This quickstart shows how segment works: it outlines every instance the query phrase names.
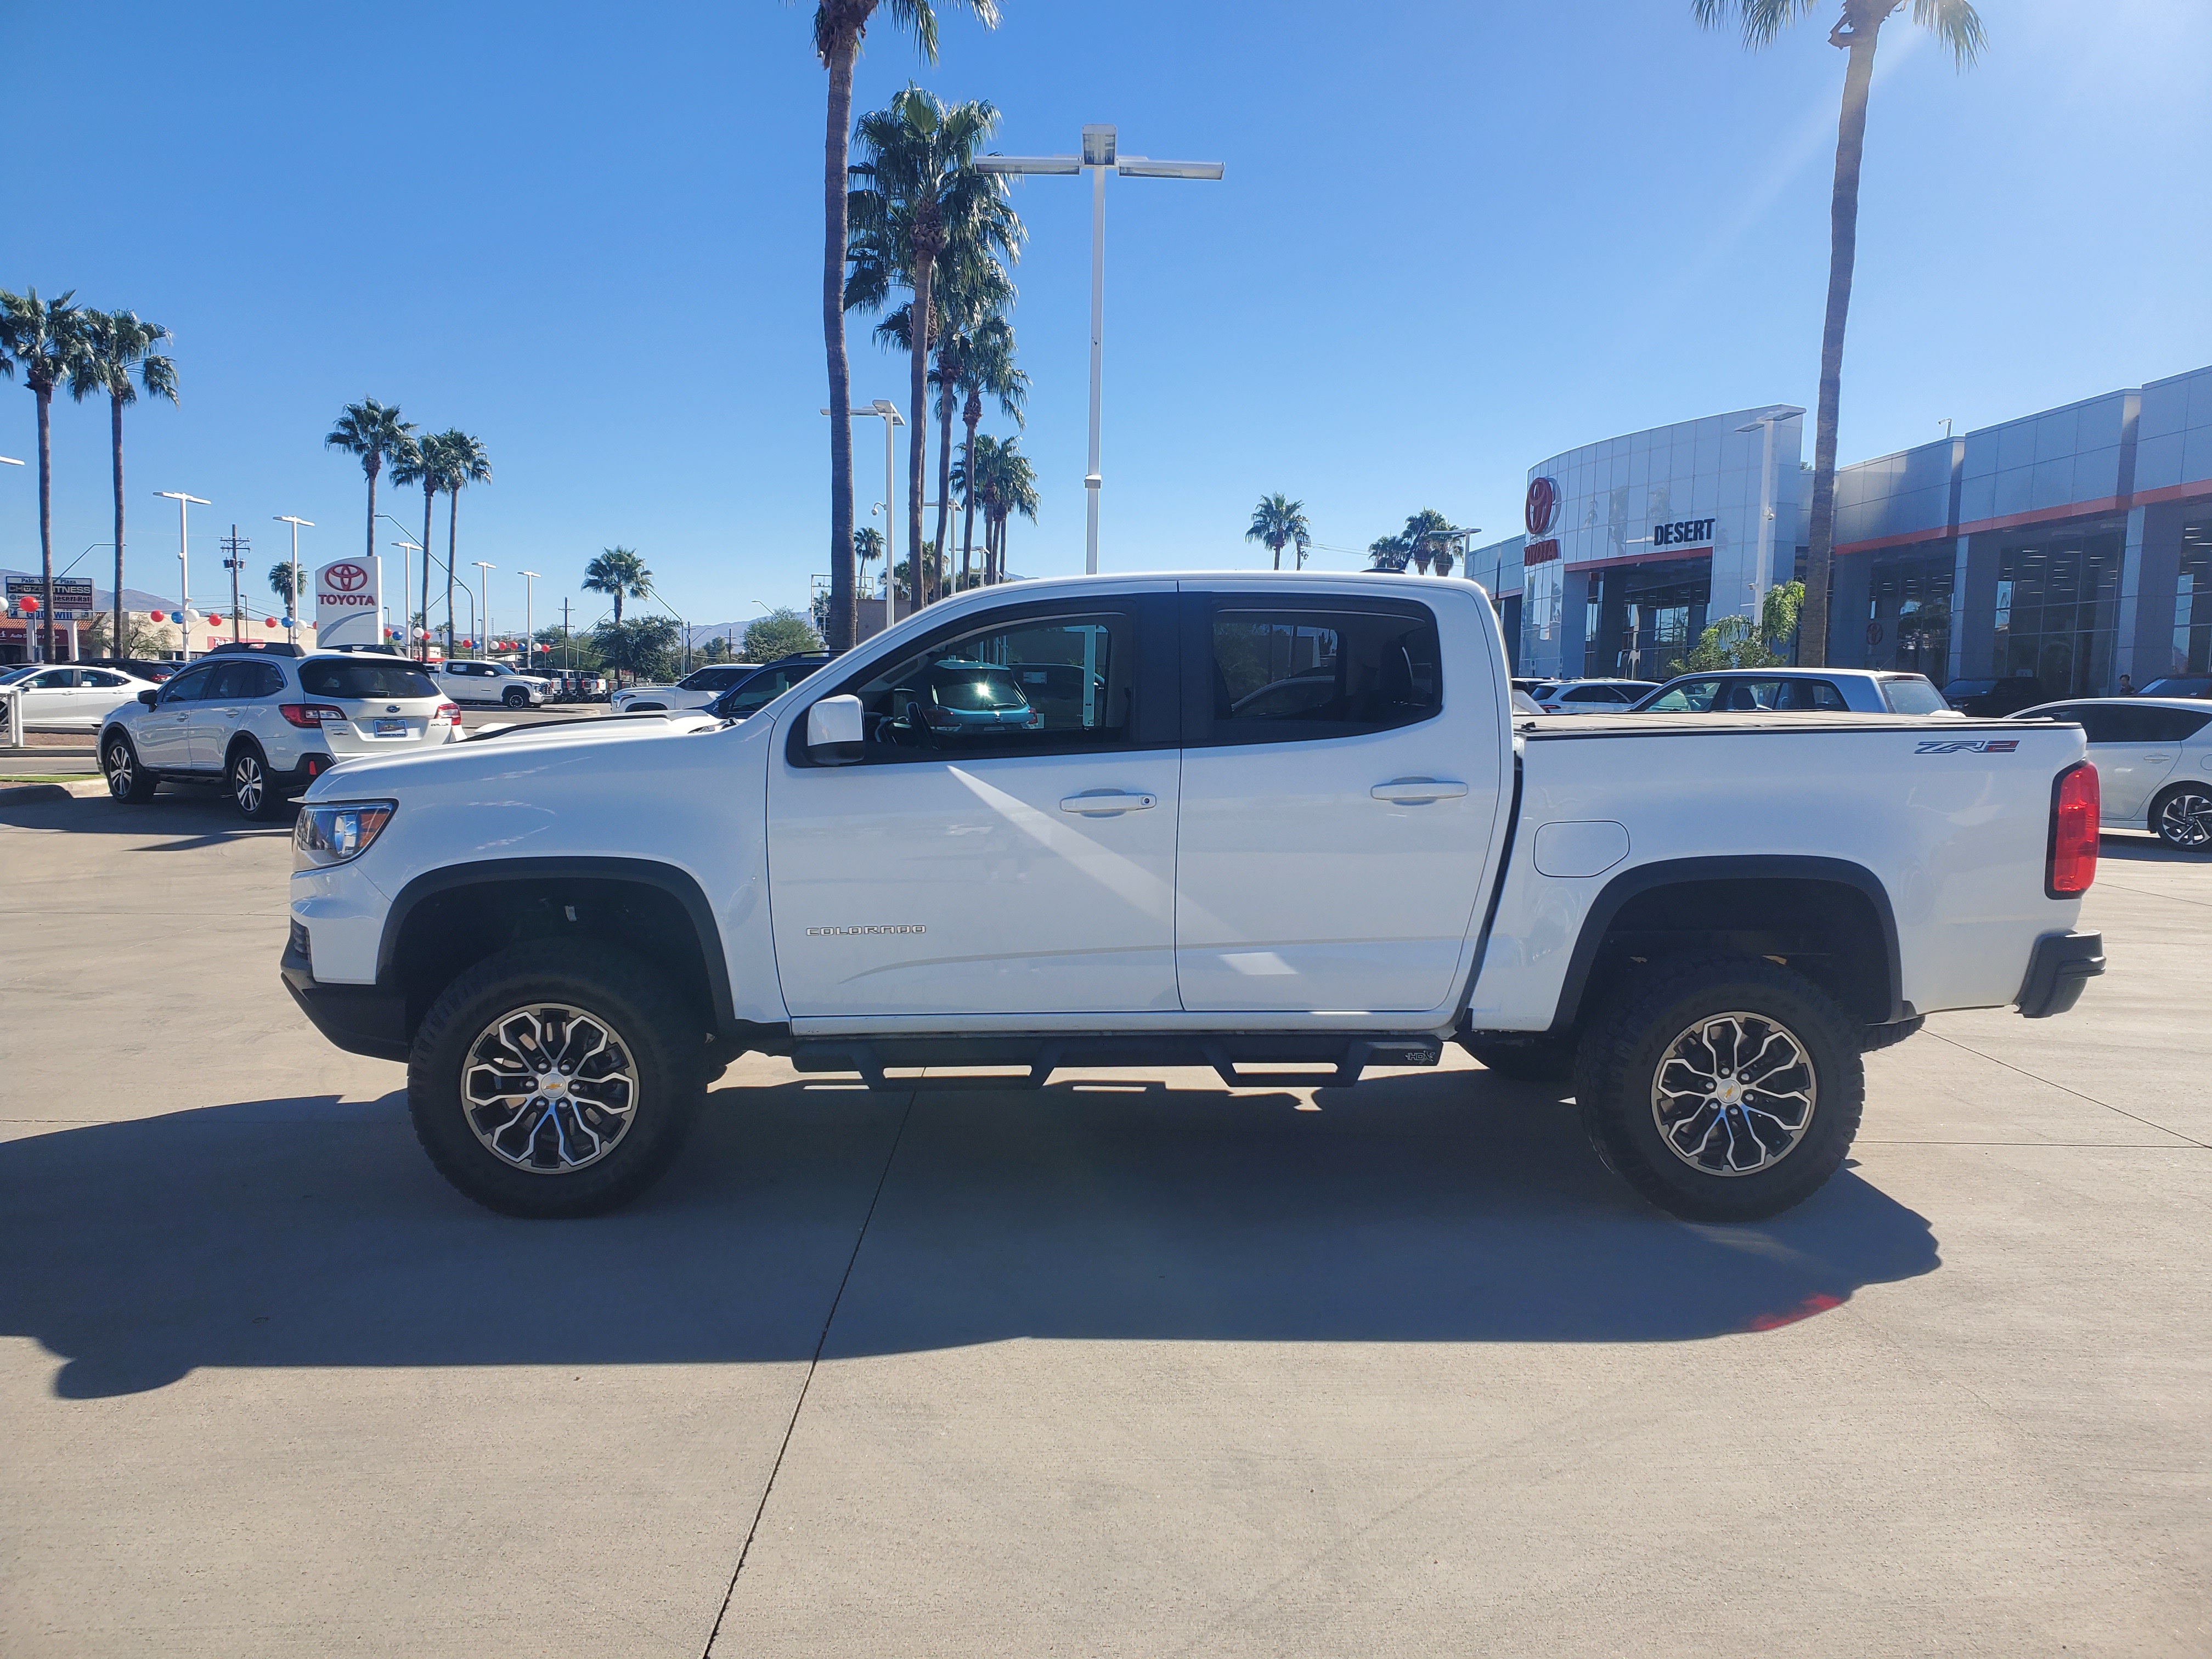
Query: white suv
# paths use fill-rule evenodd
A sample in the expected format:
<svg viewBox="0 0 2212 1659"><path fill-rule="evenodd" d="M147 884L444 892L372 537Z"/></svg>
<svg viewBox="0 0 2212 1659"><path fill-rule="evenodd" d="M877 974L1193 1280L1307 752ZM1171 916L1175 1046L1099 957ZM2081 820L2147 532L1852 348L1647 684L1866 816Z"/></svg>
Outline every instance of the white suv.
<svg viewBox="0 0 2212 1659"><path fill-rule="evenodd" d="M519 709L543 706L550 684L542 678L524 675L501 663L477 660L447 660L434 666L435 682L448 699L457 703L484 703Z"/></svg>
<svg viewBox="0 0 2212 1659"><path fill-rule="evenodd" d="M250 819L271 817L323 772L353 757L418 749L459 740L460 711L415 664L398 658L332 652L297 657L274 650L233 653L220 650L109 714L99 738L101 763L112 798L134 804L149 800L161 781L222 781L236 809Z"/></svg>
<svg viewBox="0 0 2212 1659"><path fill-rule="evenodd" d="M655 684L636 685L615 692L611 701L611 713L622 714L702 708L755 672L759 665L750 663L725 663L702 666L674 685Z"/></svg>

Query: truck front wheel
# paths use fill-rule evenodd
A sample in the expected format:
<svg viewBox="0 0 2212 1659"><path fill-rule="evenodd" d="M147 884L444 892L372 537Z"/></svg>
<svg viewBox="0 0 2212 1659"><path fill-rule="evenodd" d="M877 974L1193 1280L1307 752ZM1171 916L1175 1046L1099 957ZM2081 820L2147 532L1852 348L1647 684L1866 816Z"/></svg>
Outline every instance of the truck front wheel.
<svg viewBox="0 0 2212 1659"><path fill-rule="evenodd" d="M531 1218L575 1218L604 1212L636 1198L664 1173L686 1139L702 1103L707 1076L703 1029L684 991L642 959L617 949L573 949L558 967L544 966L542 949L520 946L476 963L440 994L422 1023L409 1062L409 1101L416 1132L435 1167L461 1193L495 1212Z"/></svg>
<svg viewBox="0 0 2212 1659"><path fill-rule="evenodd" d="M1863 1099L1863 1027L1800 974L1759 958L1698 957L1666 963L1664 974L1626 985L1586 1024L1576 1065L1577 1095L1586 1127L1602 1158L1651 1203L1684 1218L1711 1222L1754 1220L1778 1214L1809 1197L1839 1168L1858 1127Z"/></svg>

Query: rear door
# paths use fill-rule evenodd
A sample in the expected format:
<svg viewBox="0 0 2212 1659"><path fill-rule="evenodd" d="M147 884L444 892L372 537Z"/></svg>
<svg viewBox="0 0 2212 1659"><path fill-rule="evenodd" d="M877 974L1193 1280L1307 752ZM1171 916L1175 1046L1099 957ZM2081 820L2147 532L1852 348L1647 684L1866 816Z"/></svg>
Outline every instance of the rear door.
<svg viewBox="0 0 2212 1659"><path fill-rule="evenodd" d="M1430 1012L1445 1005L1489 875L1486 859L1508 769L1504 669L1486 647L1497 636L1474 596L1447 589L1408 599L1226 587L1185 595L1185 747L1176 882L1176 953L1181 1004L1190 1012Z"/></svg>
<svg viewBox="0 0 2212 1659"><path fill-rule="evenodd" d="M2171 772L2179 751L2179 743L2163 739L2158 708L2092 702L2075 706L2075 716L2084 727L2088 755L2099 772L2102 816L2107 822L2128 822L2143 817L2151 793Z"/></svg>

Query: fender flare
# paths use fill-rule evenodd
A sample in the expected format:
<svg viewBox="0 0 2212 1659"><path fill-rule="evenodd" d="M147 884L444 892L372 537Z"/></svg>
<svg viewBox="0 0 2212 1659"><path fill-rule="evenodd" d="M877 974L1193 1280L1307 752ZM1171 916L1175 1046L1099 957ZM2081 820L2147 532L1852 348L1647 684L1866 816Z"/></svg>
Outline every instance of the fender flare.
<svg viewBox="0 0 2212 1659"><path fill-rule="evenodd" d="M1847 887L1869 899L1881 930L1889 1021L1911 1018L1911 1011L1902 999L1901 949L1893 908L1887 888L1869 869L1848 860L1813 855L1758 854L1709 856L1662 860L1631 868L1607 883L1587 910L1561 987L1551 1030L1569 1030L1576 1021L1601 943L1623 907L1642 894L1670 886L1719 880L1784 880Z"/></svg>
<svg viewBox="0 0 2212 1659"><path fill-rule="evenodd" d="M703 959L716 1030L727 1032L735 1027L734 1000L726 958L714 911L699 882L682 868L654 860L597 855L573 855L485 860L447 866L417 875L403 887L386 912L379 944L375 982L389 985L398 945L411 912L426 900L442 893L472 886L566 877L634 884L655 888L675 899L690 921Z"/></svg>

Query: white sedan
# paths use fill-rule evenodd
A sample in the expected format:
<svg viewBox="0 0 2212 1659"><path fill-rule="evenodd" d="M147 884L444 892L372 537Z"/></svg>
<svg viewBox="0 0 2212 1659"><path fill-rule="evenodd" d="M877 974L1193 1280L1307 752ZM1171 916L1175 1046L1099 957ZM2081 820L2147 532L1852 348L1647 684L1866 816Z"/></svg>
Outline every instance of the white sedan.
<svg viewBox="0 0 2212 1659"><path fill-rule="evenodd" d="M2008 717L2014 720L2075 722L2085 729L2087 757L2099 775L2102 827L2154 831L2168 847L2193 851L2212 850L2212 703L2195 699L2136 697L2087 698L2039 705Z"/></svg>
<svg viewBox="0 0 2212 1659"><path fill-rule="evenodd" d="M611 701L611 712L617 714L659 712L704 708L726 690L753 673L759 665L750 663L723 663L701 667L676 684L641 684L616 691Z"/></svg>
<svg viewBox="0 0 2212 1659"><path fill-rule="evenodd" d="M98 731L109 712L136 699L141 690L158 690L158 684L112 668L30 665L0 676L0 694L21 688L25 726L29 729Z"/></svg>

